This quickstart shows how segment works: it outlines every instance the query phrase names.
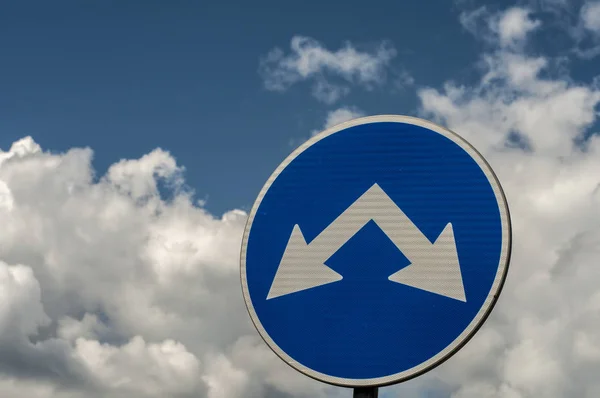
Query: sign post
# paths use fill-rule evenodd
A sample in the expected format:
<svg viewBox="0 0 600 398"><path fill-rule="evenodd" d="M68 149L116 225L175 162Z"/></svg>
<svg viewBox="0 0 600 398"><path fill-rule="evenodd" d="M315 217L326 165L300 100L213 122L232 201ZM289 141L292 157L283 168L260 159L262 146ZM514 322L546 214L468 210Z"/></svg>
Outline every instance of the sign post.
<svg viewBox="0 0 600 398"><path fill-rule="evenodd" d="M376 387L365 387L363 388L355 388L353 394L353 398L378 398L378 388Z"/></svg>
<svg viewBox="0 0 600 398"><path fill-rule="evenodd" d="M487 162L469 143L455 133L427 121L410 117L389 115L359 118L331 128L312 138L289 155L266 182L251 210L243 237L241 255L241 285L248 312L257 330L268 346L288 365L308 376L329 384L354 388L354 398L377 398L378 387L402 382L427 372L445 361L462 348L484 323L497 300L507 274L511 248L511 233L509 209L499 181Z"/></svg>

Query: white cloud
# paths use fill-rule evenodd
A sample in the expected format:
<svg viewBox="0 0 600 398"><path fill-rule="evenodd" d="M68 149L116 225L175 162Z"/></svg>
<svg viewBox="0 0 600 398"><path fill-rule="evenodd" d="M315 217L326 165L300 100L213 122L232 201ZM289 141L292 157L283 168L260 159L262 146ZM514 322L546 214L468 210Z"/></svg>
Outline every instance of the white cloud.
<svg viewBox="0 0 600 398"><path fill-rule="evenodd" d="M326 120L324 126L325 129L359 117L365 116L363 112L357 108L353 107L342 107L331 111L327 115Z"/></svg>
<svg viewBox="0 0 600 398"><path fill-rule="evenodd" d="M492 13L484 6L474 10L461 12L459 19L462 26L468 31L479 39L483 40L495 46L500 46L506 48L513 48L523 46L527 35L533 31L541 27L541 22L531 18L531 10L519 7L513 7L501 13Z"/></svg>
<svg viewBox="0 0 600 398"><path fill-rule="evenodd" d="M39 284L32 272L31 268L21 265L10 266L3 262L0 262L0 302L2 302L0 309L0 335L4 336L14 334L21 336L28 337L36 333L39 326L47 325L50 321L43 309L40 302L41 293Z"/></svg>
<svg viewBox="0 0 600 398"><path fill-rule="evenodd" d="M174 160L167 152L160 150L156 150L148 154L137 160L123 160L111 166L106 176L113 186L137 199L156 196L158 193L157 178L168 180L174 187L179 187L182 182L180 174L183 170L177 167Z"/></svg>
<svg viewBox="0 0 600 398"><path fill-rule="evenodd" d="M401 70L397 72L397 75L395 79L395 85L397 89L404 89L411 86L415 84L415 80L409 72L405 70Z"/></svg>
<svg viewBox="0 0 600 398"><path fill-rule="evenodd" d="M110 390L116 389L121 394L162 397L188 394L193 391L200 391L202 387L198 378L201 372L199 360L180 343L170 340L166 340L157 344L147 344L141 336L135 336L127 343L118 347L108 344L102 344L96 340L88 340L84 338L78 338L75 343L75 356L83 365L88 372L93 375L96 383Z"/></svg>
<svg viewBox="0 0 600 398"><path fill-rule="evenodd" d="M585 3L581 10L581 19L585 28L591 31L595 32L600 33L600 2L598 1L589 2Z"/></svg>
<svg viewBox="0 0 600 398"><path fill-rule="evenodd" d="M239 250L246 214L238 210L231 211L218 218L195 206L183 180L182 169L168 152L158 149L138 159L123 160L111 166L105 176L95 180L91 162L91 149L75 149L59 154L44 152L29 136L13 144L10 151L0 153L0 302L0 396L16 397L91 398L193 397L230 398L296 395L322 396L324 387L296 374L286 366L257 338L241 299L239 281ZM173 196L163 200L158 188L160 179ZM259 355L264 359L258 362L249 356Z"/></svg>
<svg viewBox="0 0 600 398"><path fill-rule="evenodd" d="M285 54L283 50L276 48L270 51L260 62L260 71L267 89L275 91L284 91L294 84L306 80L315 80L313 87L313 95L320 101L331 104L350 92L350 85L355 84L369 89L381 84L386 80L388 67L391 61L396 55L396 50L386 42L382 42L374 51L359 51L351 43L347 43L341 48L335 51L329 50L316 40L302 36L294 36L291 41L291 54ZM341 78L344 83L333 83L327 78L331 76Z"/></svg>
<svg viewBox="0 0 600 398"><path fill-rule="evenodd" d="M557 25L561 31L567 34L572 39L572 47L566 51L586 60L588 60L600 55L600 1L596 0L586 0L579 2L574 2L565 0L563 4L556 8L558 17Z"/></svg>
<svg viewBox="0 0 600 398"><path fill-rule="evenodd" d="M331 83L324 79L320 79L313 85L312 92L313 96L318 100L326 104L332 104L336 102L341 98L346 95L350 93L350 88L346 86L342 86Z"/></svg>
<svg viewBox="0 0 600 398"><path fill-rule="evenodd" d="M244 392L248 383L248 375L244 371L234 367L229 359L222 354L217 356L213 360L207 374L202 377L208 388L208 398L227 398L233 396L244 396Z"/></svg>
<svg viewBox="0 0 600 398"><path fill-rule="evenodd" d="M480 8L467 11L462 11L459 16L459 21L463 28L473 35L478 35L485 30L489 29L489 12L485 6L478 7Z"/></svg>
<svg viewBox="0 0 600 398"><path fill-rule="evenodd" d="M527 35L529 33L540 26L540 22L530 18L530 11L519 7L514 7L504 12L501 16L494 28L496 29L500 40L500 44L504 46L511 46L523 41Z"/></svg>
<svg viewBox="0 0 600 398"><path fill-rule="evenodd" d="M347 121L364 116L365 116L364 112L356 107L344 106L333 110L327 113L325 122L321 129L313 130L312 135L313 136L329 128Z"/></svg>

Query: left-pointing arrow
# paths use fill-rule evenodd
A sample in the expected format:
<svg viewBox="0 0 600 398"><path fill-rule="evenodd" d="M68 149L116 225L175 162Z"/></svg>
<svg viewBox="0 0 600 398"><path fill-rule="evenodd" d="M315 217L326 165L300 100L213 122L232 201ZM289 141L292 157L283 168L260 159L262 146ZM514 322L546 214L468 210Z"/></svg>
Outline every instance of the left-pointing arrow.
<svg viewBox="0 0 600 398"><path fill-rule="evenodd" d="M276 274L270 290L267 297L269 299L293 293L315 287L341 280L342 276L324 264L322 258L315 258L315 254L320 257L318 252L311 251L298 225L295 225ZM329 257L327 253L325 259Z"/></svg>

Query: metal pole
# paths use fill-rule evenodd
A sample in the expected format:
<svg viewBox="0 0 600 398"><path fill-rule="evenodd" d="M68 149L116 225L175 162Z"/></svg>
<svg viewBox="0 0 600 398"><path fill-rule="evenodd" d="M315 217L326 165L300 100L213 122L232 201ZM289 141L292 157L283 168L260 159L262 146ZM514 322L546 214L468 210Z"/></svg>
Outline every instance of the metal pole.
<svg viewBox="0 0 600 398"><path fill-rule="evenodd" d="M354 388L353 398L378 398L378 388L376 387L364 387L360 388Z"/></svg>

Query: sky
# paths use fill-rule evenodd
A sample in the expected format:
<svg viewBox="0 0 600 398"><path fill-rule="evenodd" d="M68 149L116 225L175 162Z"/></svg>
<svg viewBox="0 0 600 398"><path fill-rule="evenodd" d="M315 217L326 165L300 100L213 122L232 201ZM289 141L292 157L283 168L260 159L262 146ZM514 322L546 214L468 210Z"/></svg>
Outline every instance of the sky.
<svg viewBox="0 0 600 398"><path fill-rule="evenodd" d="M397 386L381 388L380 397L468 398L599 397L600 388L600 152L598 109L600 98L600 2L590 0L373 2L223 2L103 0L94 1L0 1L0 303L0 397L30 398L133 397L281 398L350 396L352 391L323 384L294 372L270 351L254 330L243 303L239 280L239 250L248 212L267 177L293 149L324 128L359 116L381 114L415 115L449 127L471 142L492 165L507 195L513 226L513 252L510 272L502 295L488 322L460 352L432 372Z"/></svg>

